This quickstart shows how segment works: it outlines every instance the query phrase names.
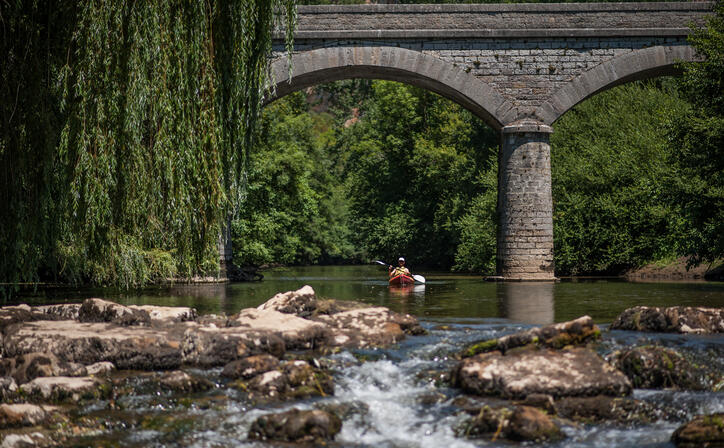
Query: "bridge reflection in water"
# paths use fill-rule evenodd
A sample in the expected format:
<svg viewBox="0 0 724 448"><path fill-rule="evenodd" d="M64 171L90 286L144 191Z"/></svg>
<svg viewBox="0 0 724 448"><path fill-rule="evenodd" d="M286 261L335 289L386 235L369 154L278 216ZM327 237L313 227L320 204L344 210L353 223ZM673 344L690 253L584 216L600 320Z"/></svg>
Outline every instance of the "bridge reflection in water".
<svg viewBox="0 0 724 448"><path fill-rule="evenodd" d="M549 324L555 322L554 301L554 282L502 282L497 284L497 295L501 316L516 322L539 325Z"/></svg>

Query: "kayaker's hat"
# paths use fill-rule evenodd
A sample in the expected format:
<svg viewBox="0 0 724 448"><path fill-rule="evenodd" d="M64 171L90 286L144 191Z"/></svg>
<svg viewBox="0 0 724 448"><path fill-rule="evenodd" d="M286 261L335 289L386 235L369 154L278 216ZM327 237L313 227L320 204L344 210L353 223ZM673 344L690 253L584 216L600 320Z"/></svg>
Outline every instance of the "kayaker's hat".
<svg viewBox="0 0 724 448"><path fill-rule="evenodd" d="M405 259L402 257L401 256L398 260L398 262L400 261L405 262Z"/></svg>

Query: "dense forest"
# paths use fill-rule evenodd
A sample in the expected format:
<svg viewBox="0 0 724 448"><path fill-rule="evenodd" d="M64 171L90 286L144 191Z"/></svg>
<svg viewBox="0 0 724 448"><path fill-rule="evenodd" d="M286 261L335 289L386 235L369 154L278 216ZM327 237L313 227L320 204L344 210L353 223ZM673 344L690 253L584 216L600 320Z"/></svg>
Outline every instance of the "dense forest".
<svg viewBox="0 0 724 448"><path fill-rule="evenodd" d="M221 227L231 214L235 261L238 265L356 263L405 254L414 265L483 273L494 272L498 135L469 112L434 94L407 85L381 81L346 80L290 94L259 111L272 25L291 18L292 0L270 2L216 2L165 9L152 3L107 2L103 8L84 4L2 3L2 30L0 80L0 255L0 282L51 281L132 287L165 278L212 274L219 268L216 243ZM724 106L722 91L724 49L722 3L717 4L717 17L690 39L706 61L682 65L684 76L628 84L596 95L562 117L554 126L552 153L555 241L557 274L614 273L650 262L687 256L693 264L720 259L724 253ZM253 29L255 39L239 39Z"/></svg>

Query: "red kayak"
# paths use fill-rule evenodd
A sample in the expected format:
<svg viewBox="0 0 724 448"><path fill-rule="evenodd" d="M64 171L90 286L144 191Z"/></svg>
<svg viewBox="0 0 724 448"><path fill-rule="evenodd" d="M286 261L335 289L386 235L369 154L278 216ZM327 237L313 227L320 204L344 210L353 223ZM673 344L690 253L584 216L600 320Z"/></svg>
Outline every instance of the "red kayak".
<svg viewBox="0 0 724 448"><path fill-rule="evenodd" d="M414 284L415 281L412 276L410 276L403 274L401 274L396 276L390 277L389 282L390 285L410 285Z"/></svg>

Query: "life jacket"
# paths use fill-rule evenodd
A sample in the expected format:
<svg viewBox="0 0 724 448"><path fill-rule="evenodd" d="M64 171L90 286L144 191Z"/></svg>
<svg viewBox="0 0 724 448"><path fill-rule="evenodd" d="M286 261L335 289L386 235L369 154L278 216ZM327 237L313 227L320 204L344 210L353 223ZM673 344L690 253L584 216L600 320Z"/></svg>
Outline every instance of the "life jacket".
<svg viewBox="0 0 724 448"><path fill-rule="evenodd" d="M390 277L395 277L399 275L406 274L404 275L410 276L410 270L405 267L396 267L390 272Z"/></svg>

